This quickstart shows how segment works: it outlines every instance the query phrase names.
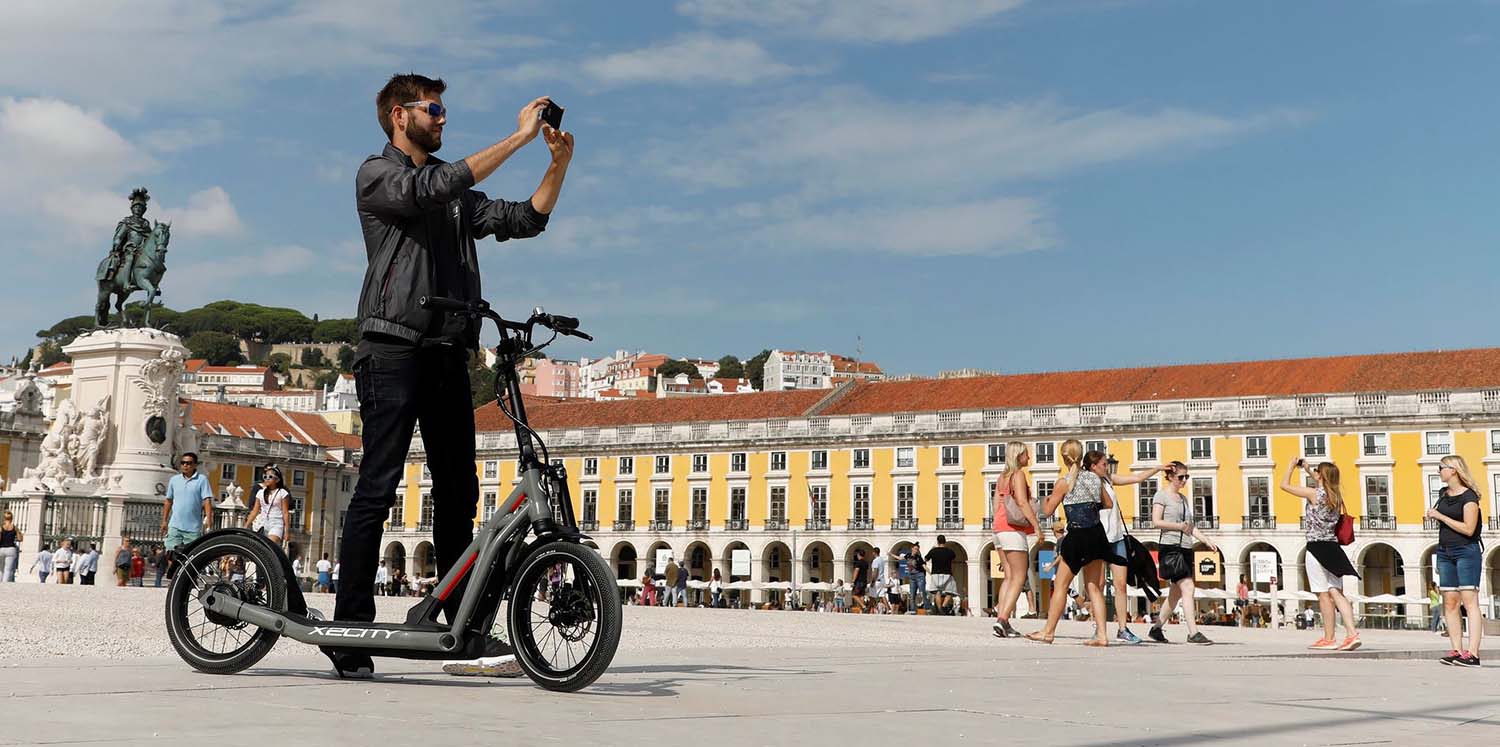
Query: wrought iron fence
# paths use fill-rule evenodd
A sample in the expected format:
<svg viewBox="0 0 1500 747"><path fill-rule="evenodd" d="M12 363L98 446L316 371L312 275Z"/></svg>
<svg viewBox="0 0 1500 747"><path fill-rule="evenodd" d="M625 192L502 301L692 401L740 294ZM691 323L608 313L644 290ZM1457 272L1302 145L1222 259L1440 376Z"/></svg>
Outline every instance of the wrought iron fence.
<svg viewBox="0 0 1500 747"><path fill-rule="evenodd" d="M28 499L24 498L0 498L0 515L7 511L12 513L15 526L24 533L27 529Z"/></svg>
<svg viewBox="0 0 1500 747"><path fill-rule="evenodd" d="M124 534L129 536L133 544L160 545L164 542L165 534L161 529L162 503L145 501L125 501L122 527Z"/></svg>
<svg viewBox="0 0 1500 747"><path fill-rule="evenodd" d="M914 517L898 517L892 521L891 529L895 531L914 531L918 529L918 520Z"/></svg>
<svg viewBox="0 0 1500 747"><path fill-rule="evenodd" d="M65 539L72 539L76 548L89 542L102 543L108 500L100 498L47 496L45 506L42 539L45 544L56 547Z"/></svg>

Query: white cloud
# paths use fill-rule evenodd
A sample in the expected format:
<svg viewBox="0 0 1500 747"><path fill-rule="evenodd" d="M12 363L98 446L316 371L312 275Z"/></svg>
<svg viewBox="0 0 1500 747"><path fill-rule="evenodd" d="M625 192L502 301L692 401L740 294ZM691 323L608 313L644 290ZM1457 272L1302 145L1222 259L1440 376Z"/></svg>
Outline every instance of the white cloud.
<svg viewBox="0 0 1500 747"><path fill-rule="evenodd" d="M541 45L538 37L487 33L483 24L501 12L530 4L524 0L506 3L478 0L417 4L394 0L290 0L273 4L168 0L146 3L100 3L83 0L13 0L6 4L5 23L0 25L0 70L26 71L26 76L8 75L3 88L26 95L43 93L116 112L140 113L161 102L191 102L199 106L246 96L244 83L351 70L385 71L410 68L414 60L432 60L435 49L446 59L493 61L505 51Z"/></svg>
<svg viewBox="0 0 1500 747"><path fill-rule="evenodd" d="M583 72L602 84L618 84L662 83L684 85L710 83L745 85L768 79L783 78L797 73L797 68L775 61L758 43L743 39L728 39L705 34L693 34L644 48L585 60L581 66Z"/></svg>
<svg viewBox="0 0 1500 747"><path fill-rule="evenodd" d="M141 136L141 141L153 150L160 153L175 153L217 143L223 140L225 133L223 125L219 120L205 119L187 125L150 131Z"/></svg>
<svg viewBox="0 0 1500 747"><path fill-rule="evenodd" d="M171 222L175 233L179 231L195 238L236 235L243 229L237 212L226 191L217 185L190 195L185 206L178 208L163 204L160 208L160 220Z"/></svg>
<svg viewBox="0 0 1500 747"><path fill-rule="evenodd" d="M935 100L898 101L879 98L860 91L846 89L801 95L795 105L785 104L732 112L722 127L703 129L698 140L655 144L642 162L692 187L711 188L793 183L813 195L903 192L915 189L969 189L1024 179L1050 178L1081 168L1180 148L1213 145L1264 127L1297 123L1303 115L1281 111L1238 119L1183 109L1077 111L1051 101L997 105Z"/></svg>
<svg viewBox="0 0 1500 747"><path fill-rule="evenodd" d="M787 34L839 41L869 43L907 43L940 37L970 27L1021 6L1025 0L684 0L677 5L679 12L710 24L751 24Z"/></svg>
<svg viewBox="0 0 1500 747"><path fill-rule="evenodd" d="M1043 203L1034 199L1005 197L957 204L879 206L802 215L775 223L754 234L753 239L793 250L804 249L883 253L914 256L995 255L1041 250L1056 245L1056 230Z"/></svg>
<svg viewBox="0 0 1500 747"><path fill-rule="evenodd" d="M298 245L278 245L211 259L173 264L169 256L169 274L163 285L172 295L171 304L183 308L217 299L236 298L268 304L268 299L281 297L272 290L268 290L264 299L255 298L253 293L246 295L246 278L263 281L300 275L316 268L319 258L314 250Z"/></svg>

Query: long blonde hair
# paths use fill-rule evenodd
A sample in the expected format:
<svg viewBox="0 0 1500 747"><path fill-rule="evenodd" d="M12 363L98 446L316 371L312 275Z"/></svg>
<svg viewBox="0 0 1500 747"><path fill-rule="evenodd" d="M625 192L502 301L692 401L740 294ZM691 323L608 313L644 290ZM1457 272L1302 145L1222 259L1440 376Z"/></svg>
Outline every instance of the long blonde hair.
<svg viewBox="0 0 1500 747"><path fill-rule="evenodd" d="M1325 491L1326 503L1340 514L1344 513L1344 502L1341 494L1339 469L1334 463L1325 461L1318 464L1315 471L1320 479Z"/></svg>
<svg viewBox="0 0 1500 747"><path fill-rule="evenodd" d="M1002 479L1008 480L1023 468L1020 463L1021 457L1028 453L1028 448L1024 442L1018 441L1009 441L1005 447L1005 467L1002 473Z"/></svg>
<svg viewBox="0 0 1500 747"><path fill-rule="evenodd" d="M1061 444L1059 451L1065 469L1070 469L1081 462L1083 455L1083 447L1081 442L1075 439L1068 439Z"/></svg>
<svg viewBox="0 0 1500 747"><path fill-rule="evenodd" d="M1462 484L1477 495L1482 496L1479 485L1474 480L1465 461L1461 456L1455 455L1449 455L1444 457L1440 460L1440 464L1446 465L1454 469L1461 483Z"/></svg>

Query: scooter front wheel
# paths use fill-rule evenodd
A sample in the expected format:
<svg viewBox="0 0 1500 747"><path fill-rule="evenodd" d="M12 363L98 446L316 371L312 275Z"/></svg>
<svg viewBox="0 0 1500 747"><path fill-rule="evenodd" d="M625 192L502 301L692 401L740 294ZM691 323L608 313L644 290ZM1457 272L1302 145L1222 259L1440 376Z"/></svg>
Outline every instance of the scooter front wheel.
<svg viewBox="0 0 1500 747"><path fill-rule="evenodd" d="M273 550L257 539L235 534L205 537L180 564L168 588L165 613L168 635L179 656L196 670L219 674L230 674L244 670L261 660L274 646L279 634L207 610L199 600L205 591L226 594L241 601L283 612L288 608L288 592L280 563Z"/></svg>
<svg viewBox="0 0 1500 747"><path fill-rule="evenodd" d="M596 550L575 542L555 541L539 545L521 562L508 606L508 628L519 666L535 683L549 690L573 692L592 684L609 666L618 646L623 615L617 586L608 565Z"/></svg>

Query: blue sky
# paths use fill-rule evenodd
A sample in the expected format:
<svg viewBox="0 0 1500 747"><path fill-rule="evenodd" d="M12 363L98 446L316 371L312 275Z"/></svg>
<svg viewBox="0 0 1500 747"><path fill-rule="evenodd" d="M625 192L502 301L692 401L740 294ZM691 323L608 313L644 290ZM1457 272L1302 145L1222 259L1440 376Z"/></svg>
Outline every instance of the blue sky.
<svg viewBox="0 0 1500 747"><path fill-rule="evenodd" d="M685 356L751 355L766 346L854 353L856 338L892 374L964 367L1024 371L1496 345L1490 284L1500 268L1495 242L1500 4L1481 2L1200 3L1165 1L688 0L656 3L512 2L333 2L96 4L21 0L0 32L0 130L12 164L0 181L0 216L10 229L0 248L9 281L0 302L0 352L20 354L37 328L92 308L92 274L134 185L150 185L153 217L175 221L165 300L180 309L225 297L352 317L364 260L353 209L352 176L363 156L383 146L371 99L390 72L414 70L446 78L451 112L441 157L459 158L507 135L526 100L547 93L565 106L578 151L549 231L533 240L481 245L486 296L516 316L537 304L582 317L597 343L558 345L557 356L601 355L622 347ZM536 141L480 187L493 197L525 199L546 167L546 147Z"/></svg>

